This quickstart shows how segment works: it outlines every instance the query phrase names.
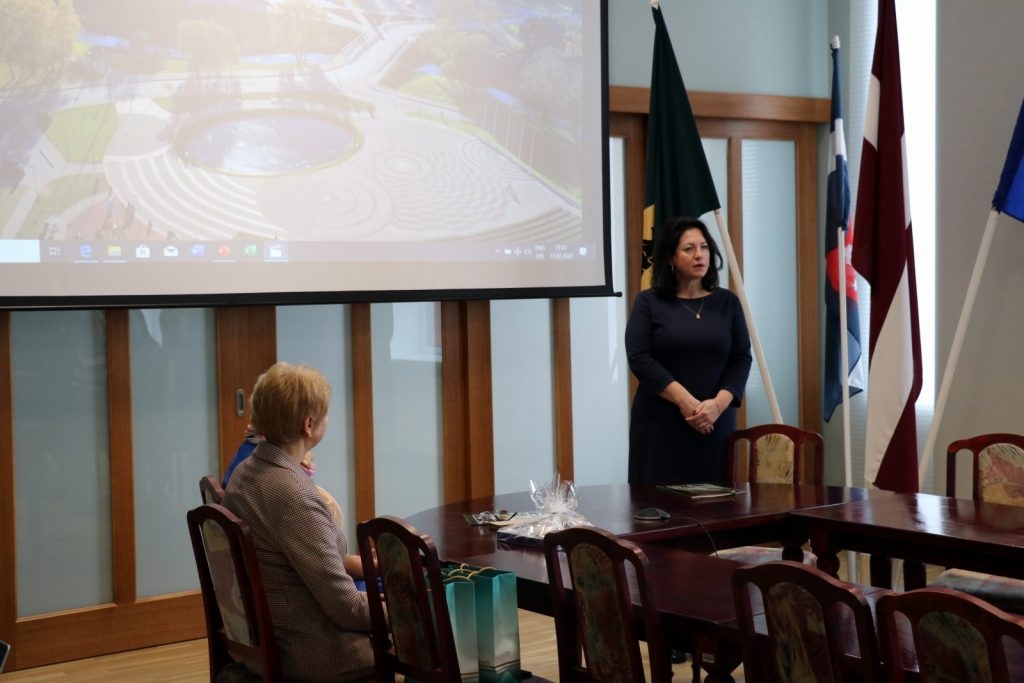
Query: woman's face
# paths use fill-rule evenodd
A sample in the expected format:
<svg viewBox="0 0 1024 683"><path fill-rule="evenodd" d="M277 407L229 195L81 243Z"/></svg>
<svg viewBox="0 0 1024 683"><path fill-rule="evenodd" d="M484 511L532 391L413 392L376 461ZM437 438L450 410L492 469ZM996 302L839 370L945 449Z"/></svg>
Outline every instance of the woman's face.
<svg viewBox="0 0 1024 683"><path fill-rule="evenodd" d="M684 281L699 280L707 273L710 266L710 248L701 230L697 228L690 228L681 235L672 259L672 264L677 280Z"/></svg>

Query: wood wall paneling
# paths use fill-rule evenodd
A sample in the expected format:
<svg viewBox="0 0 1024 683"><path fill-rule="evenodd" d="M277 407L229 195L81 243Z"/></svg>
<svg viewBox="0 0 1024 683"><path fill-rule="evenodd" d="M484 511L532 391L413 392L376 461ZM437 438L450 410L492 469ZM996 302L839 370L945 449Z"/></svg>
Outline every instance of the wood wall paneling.
<svg viewBox="0 0 1024 683"><path fill-rule="evenodd" d="M493 419L490 346L490 305L488 301L446 301L441 303L442 349L443 445L445 503L492 495L494 490Z"/></svg>
<svg viewBox="0 0 1024 683"><path fill-rule="evenodd" d="M371 307L367 302L350 305L353 425L354 441L355 510L356 520L365 520L376 516L375 494L375 468L372 363Z"/></svg>
<svg viewBox="0 0 1024 683"><path fill-rule="evenodd" d="M469 451L469 497L492 496L495 488L494 479L493 400L492 380L490 302L485 300L465 301L466 319L466 353L467 383L465 390L467 397L466 407L468 411L467 420Z"/></svg>
<svg viewBox="0 0 1024 683"><path fill-rule="evenodd" d="M442 375L443 473L444 503L470 499L467 433L467 413L465 387L468 380L466 373L465 305L460 302L446 301L441 303Z"/></svg>
<svg viewBox="0 0 1024 683"><path fill-rule="evenodd" d="M248 418L248 401L255 381L262 372L277 361L276 334L276 308L272 306L252 306L248 307L223 307L215 309L215 317L218 414L221 473L225 470L243 437ZM245 403L243 413L240 417L236 411L236 392L241 389Z"/></svg>
<svg viewBox="0 0 1024 683"><path fill-rule="evenodd" d="M129 312L125 308L105 311L106 331L110 475L112 544L113 552L113 598L117 605L130 604L136 600L136 576L134 479L132 425L132 395L131 390Z"/></svg>
<svg viewBox="0 0 1024 683"><path fill-rule="evenodd" d="M829 123L830 100L826 98L815 98L694 91L687 92L695 118L715 118L745 120L806 122L813 123ZM649 111L650 88L612 85L609 89L609 105L612 112L647 115Z"/></svg>
<svg viewBox="0 0 1024 683"><path fill-rule="evenodd" d="M14 670L168 643L205 637L206 631L200 592L149 599L121 605L104 605L60 613L22 619L18 621L8 669Z"/></svg>
<svg viewBox="0 0 1024 683"><path fill-rule="evenodd" d="M555 467L561 479L574 481L573 421L572 398L572 374L570 300L563 298L552 300L551 313L552 317L553 375L553 407L554 411Z"/></svg>
<svg viewBox="0 0 1024 683"><path fill-rule="evenodd" d="M797 210L797 263L801 264L797 272L798 310L798 356L800 408L800 427L810 431L820 431L822 423L822 393L820 327L820 313L823 297L819 283L819 269L823 261L823 254L819 246L817 189L818 185L817 154L817 130L815 125L806 123L800 125L797 137L797 176L796 180Z"/></svg>

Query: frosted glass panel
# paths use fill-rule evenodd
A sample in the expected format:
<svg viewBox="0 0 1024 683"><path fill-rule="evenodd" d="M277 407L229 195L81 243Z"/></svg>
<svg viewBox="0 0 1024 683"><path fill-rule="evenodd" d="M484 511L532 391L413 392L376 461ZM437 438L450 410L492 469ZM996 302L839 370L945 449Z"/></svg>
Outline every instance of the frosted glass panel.
<svg viewBox="0 0 1024 683"><path fill-rule="evenodd" d="M629 303L626 296L605 298L581 298L570 301L573 415L574 480L581 485L603 484L625 482L627 473L630 374L624 351L624 332ZM624 293L626 265L626 237L623 156L623 140L614 137L610 142L611 219L613 287L616 292Z"/></svg>
<svg viewBox="0 0 1024 683"><path fill-rule="evenodd" d="M136 587L140 598L198 588L195 563L184 518L185 511L201 503L197 482L202 475L219 472L216 387L215 336L212 309L151 309L130 311L132 417L136 539Z"/></svg>
<svg viewBox="0 0 1024 683"><path fill-rule="evenodd" d="M491 348L495 492L500 493L528 490L530 480L549 481L555 469L551 301L546 300L497 300L491 302Z"/></svg>
<svg viewBox="0 0 1024 683"><path fill-rule="evenodd" d="M279 307L276 312L278 360L298 364L314 366L327 377L332 389L329 411L330 420L326 435L315 450L316 482L334 495L345 514L345 530L351 552L356 553L354 501L355 491L354 466L354 439L352 427L352 397L350 331L350 310L348 306L332 305Z"/></svg>
<svg viewBox="0 0 1024 683"><path fill-rule="evenodd" d="M108 405L104 315L95 311L15 312L10 315L16 511L18 617L24 617L112 601ZM184 528L184 513L178 519Z"/></svg>
<svg viewBox="0 0 1024 683"><path fill-rule="evenodd" d="M375 446L376 513L406 516L441 504L443 500L442 452L440 304L435 302L373 304L371 310L373 398Z"/></svg>
<svg viewBox="0 0 1024 683"><path fill-rule="evenodd" d="M743 192L743 208L744 282L753 318L764 352L765 361L784 423L799 424L796 231L795 144L790 141L747 141L742 142ZM746 424L751 425L774 422L765 389L765 385L755 357L746 392Z"/></svg>

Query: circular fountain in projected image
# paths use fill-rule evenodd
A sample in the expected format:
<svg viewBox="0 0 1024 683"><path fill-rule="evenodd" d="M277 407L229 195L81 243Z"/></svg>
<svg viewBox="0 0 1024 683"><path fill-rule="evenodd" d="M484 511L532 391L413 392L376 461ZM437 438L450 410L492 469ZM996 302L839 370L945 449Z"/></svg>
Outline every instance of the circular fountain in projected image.
<svg viewBox="0 0 1024 683"><path fill-rule="evenodd" d="M247 176L273 176L302 172L336 163L353 151L357 141L355 132L339 119L307 112L292 112L275 110L239 112L233 115L210 118L192 123L179 133L177 149L188 164L214 171Z"/></svg>

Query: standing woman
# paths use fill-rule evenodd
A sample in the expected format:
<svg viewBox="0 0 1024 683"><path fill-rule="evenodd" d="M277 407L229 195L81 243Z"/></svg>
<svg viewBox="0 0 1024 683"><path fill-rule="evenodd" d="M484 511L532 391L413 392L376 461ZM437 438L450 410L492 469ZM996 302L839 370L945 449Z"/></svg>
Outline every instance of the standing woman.
<svg viewBox="0 0 1024 683"><path fill-rule="evenodd" d="M248 524L253 536L285 678L306 681L347 681L366 678L374 672L367 595L357 590L352 576L346 569L347 539L337 524L328 505L302 463L307 454L322 440L328 425L329 384L322 374L309 367L277 362L258 378L251 397L252 427L265 439L238 465L225 492L224 505Z"/></svg>
<svg viewBox="0 0 1024 683"><path fill-rule="evenodd" d="M652 286L637 296L626 327L625 346L630 367L639 382L631 410L628 478L630 483L727 483L727 440L736 427L736 410L741 400L751 366L750 340L740 301L736 295L718 284L723 259L706 226L698 219L679 217L669 219L657 233L652 260Z"/></svg>

